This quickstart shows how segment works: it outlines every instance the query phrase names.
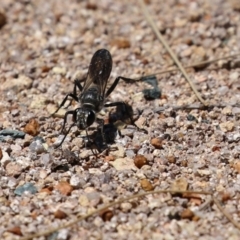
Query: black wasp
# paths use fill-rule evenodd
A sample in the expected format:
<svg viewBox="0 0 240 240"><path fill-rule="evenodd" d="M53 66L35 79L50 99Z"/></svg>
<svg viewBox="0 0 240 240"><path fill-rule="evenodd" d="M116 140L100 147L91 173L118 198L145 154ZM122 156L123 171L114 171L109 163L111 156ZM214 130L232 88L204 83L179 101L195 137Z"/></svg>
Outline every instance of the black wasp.
<svg viewBox="0 0 240 240"><path fill-rule="evenodd" d="M112 69L112 59L111 55L109 51L105 49L101 49L96 51L91 60L88 72L83 87L78 79L74 81L74 85L73 92L66 95L62 102L56 111L51 115L54 115L66 102L69 97L76 101L80 103L80 107L65 113L63 127L62 126L62 132L64 128L69 114L73 115L73 124L70 126L61 142L57 147L61 146L67 135L75 124L80 130L85 130L94 123L95 119L101 124L101 129L103 141L105 141L103 130L103 120L97 118L97 113L99 113L103 107L121 106L127 113L130 119L132 124L135 125L131 116L128 112L126 103L122 102L117 102L105 104L106 99L116 87L120 79L127 81L132 81L132 79L126 78L120 76L116 78L114 82L109 89L106 90L107 83ZM77 89L79 89L81 93L77 96Z"/></svg>

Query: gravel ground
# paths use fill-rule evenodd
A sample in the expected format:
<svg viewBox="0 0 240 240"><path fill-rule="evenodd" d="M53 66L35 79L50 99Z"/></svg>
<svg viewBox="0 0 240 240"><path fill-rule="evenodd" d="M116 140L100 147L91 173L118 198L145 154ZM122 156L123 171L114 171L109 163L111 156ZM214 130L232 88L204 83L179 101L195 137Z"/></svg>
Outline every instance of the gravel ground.
<svg viewBox="0 0 240 240"><path fill-rule="evenodd" d="M16 239L60 225L87 213L117 199L150 190L168 189L176 185L189 189L215 192L225 209L235 221L240 222L240 105L240 57L219 61L214 64L188 69L190 76L205 100L214 107L208 110L175 108L199 103L188 84L179 72L157 75L158 85L162 93L160 98L151 101L145 99L142 91L150 86L142 82L126 83L121 80L108 99L110 102L125 101L132 107L137 127L123 122L124 114L117 108L105 108L99 115L106 122L105 131L109 141L109 150L95 156L91 150L98 151L87 141L86 132L73 127L60 148L55 150L53 146L62 140L61 129L66 108L61 109L55 117L48 118L67 94L72 91L74 78L86 76L89 63L95 51L104 47L112 53L113 67L109 82L112 83L117 76L136 78L163 70L175 65L146 22L139 6L128 1L101 0L97 1L19 0L1 0L0 7L0 174L0 239ZM59 231L44 239L216 239L240 239L240 233L205 196L195 195L185 198L168 194L147 196L130 202L126 202L68 228ZM145 1L157 26L176 54L184 65L231 55L240 52L240 1L213 0L209 1L199 0L163 1L151 0ZM101 145L101 137L95 122L88 132L90 139ZM67 110L76 108L78 103L73 103ZM121 129L121 137L116 130L116 126ZM72 123L69 117L67 127Z"/></svg>

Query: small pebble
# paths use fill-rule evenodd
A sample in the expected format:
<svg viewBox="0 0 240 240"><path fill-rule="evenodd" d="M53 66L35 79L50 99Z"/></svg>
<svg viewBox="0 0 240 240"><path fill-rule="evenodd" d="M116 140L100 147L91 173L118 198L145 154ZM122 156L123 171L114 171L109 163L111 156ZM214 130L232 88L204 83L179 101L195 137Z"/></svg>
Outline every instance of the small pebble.
<svg viewBox="0 0 240 240"><path fill-rule="evenodd" d="M221 125L219 125L221 130L224 132L229 132L233 131L234 127L235 124L233 122L229 121L225 122L219 124Z"/></svg>
<svg viewBox="0 0 240 240"><path fill-rule="evenodd" d="M12 160L8 153L6 151L2 151L2 159L0 159L1 161L0 160L1 166L5 168L7 164L11 162Z"/></svg>
<svg viewBox="0 0 240 240"><path fill-rule="evenodd" d="M7 22L7 20L6 15L2 12L0 12L0 30Z"/></svg>
<svg viewBox="0 0 240 240"><path fill-rule="evenodd" d="M86 150L82 150L79 155L79 158L84 159L88 158L89 157L93 154L91 150L87 149Z"/></svg>
<svg viewBox="0 0 240 240"><path fill-rule="evenodd" d="M20 138L24 138L25 134L24 132L10 129L3 129L5 130L1 130L0 133L0 137L3 136L3 137L8 136L10 136L15 139Z"/></svg>
<svg viewBox="0 0 240 240"><path fill-rule="evenodd" d="M66 75L66 68L58 67L54 67L52 70L54 74L55 74L64 75L62 76Z"/></svg>
<svg viewBox="0 0 240 240"><path fill-rule="evenodd" d="M89 201L89 205L93 207L95 207L100 203L101 199L101 197L99 193L95 191L90 193L89 194L88 192L87 197Z"/></svg>
<svg viewBox="0 0 240 240"><path fill-rule="evenodd" d="M31 102L30 106L28 106L32 109L41 109L45 107L47 102L48 102L48 99L44 96L46 95L44 95L39 94L35 96Z"/></svg>
<svg viewBox="0 0 240 240"><path fill-rule="evenodd" d="M59 240L65 240L69 239L69 229L61 229L58 231L57 238Z"/></svg>
<svg viewBox="0 0 240 240"><path fill-rule="evenodd" d="M237 160L233 165L234 169L240 174L240 160Z"/></svg>
<svg viewBox="0 0 240 240"><path fill-rule="evenodd" d="M18 152L22 150L22 147L21 146L17 144L13 144L12 146L11 144L11 148L13 153Z"/></svg>
<svg viewBox="0 0 240 240"><path fill-rule="evenodd" d="M221 96L225 95L229 92L229 88L226 86L222 86L218 88L219 95Z"/></svg>
<svg viewBox="0 0 240 240"><path fill-rule="evenodd" d="M43 143L40 139L37 139L35 140L30 144L29 149L33 152L37 152L35 153L40 154L46 152L46 150Z"/></svg>
<svg viewBox="0 0 240 240"><path fill-rule="evenodd" d="M222 113L226 115L231 115L232 113L232 107L230 106L226 106L228 107L223 108Z"/></svg>
<svg viewBox="0 0 240 240"><path fill-rule="evenodd" d="M16 226L14 227L6 230L9 232L16 235L21 236L23 235L20 227L18 226Z"/></svg>
<svg viewBox="0 0 240 240"><path fill-rule="evenodd" d="M148 161L147 160L143 155L136 155L134 158L134 163L136 166L137 167L140 169L143 165L146 165Z"/></svg>
<svg viewBox="0 0 240 240"><path fill-rule="evenodd" d="M153 186L148 179L141 179L140 182L141 186L144 191L151 191L155 188Z"/></svg>
<svg viewBox="0 0 240 240"><path fill-rule="evenodd" d="M8 178L8 183L7 184L10 189L13 189L17 186L18 182L16 178L12 177Z"/></svg>
<svg viewBox="0 0 240 240"><path fill-rule="evenodd" d="M33 194L37 193L37 188L31 183L25 183L24 185L20 186L19 187L15 189L14 193L19 196L20 196L24 193L29 193Z"/></svg>
<svg viewBox="0 0 240 240"><path fill-rule="evenodd" d="M196 117L190 114L188 114L187 119L189 121L196 121L197 123L197 121Z"/></svg>
<svg viewBox="0 0 240 240"><path fill-rule="evenodd" d="M72 175L70 179L70 185L74 187L75 188L76 188L80 187L81 179L80 181L80 176L76 175Z"/></svg>
<svg viewBox="0 0 240 240"><path fill-rule="evenodd" d="M230 73L230 76L229 77L231 81L235 81L238 80L239 74L238 72L234 72Z"/></svg>
<svg viewBox="0 0 240 240"><path fill-rule="evenodd" d="M198 172L200 176L205 176L203 175L210 176L212 173L213 172L207 169L198 169L197 172Z"/></svg>
<svg viewBox="0 0 240 240"><path fill-rule="evenodd" d="M52 159L50 154L48 153L43 154L41 155L39 161L40 159L41 164L46 167L47 166L52 162Z"/></svg>
<svg viewBox="0 0 240 240"><path fill-rule="evenodd" d="M239 115L240 115L240 107L233 107L232 110L232 114Z"/></svg>
<svg viewBox="0 0 240 240"><path fill-rule="evenodd" d="M188 183L186 179L184 178L178 178L180 179L176 179L173 183L172 181L171 188L171 190L174 191L186 191L188 187Z"/></svg>
<svg viewBox="0 0 240 240"><path fill-rule="evenodd" d="M6 166L6 172L8 176L12 176L17 177L22 173L22 168L18 163L14 162L9 162Z"/></svg>
<svg viewBox="0 0 240 240"><path fill-rule="evenodd" d="M79 198L79 204L84 207L90 206L89 205L89 200L87 196L85 195L81 195Z"/></svg>
<svg viewBox="0 0 240 240"><path fill-rule="evenodd" d="M123 203L121 203L120 207L123 212L127 212L131 211L132 207L133 208L131 203L127 202Z"/></svg>
<svg viewBox="0 0 240 240"><path fill-rule="evenodd" d="M194 213L189 209L184 209L181 213L180 215L182 219L187 219L192 220L193 216L194 218Z"/></svg>
<svg viewBox="0 0 240 240"><path fill-rule="evenodd" d="M46 178L48 174L47 171L43 170L40 170L39 177L39 178L44 179Z"/></svg>
<svg viewBox="0 0 240 240"><path fill-rule="evenodd" d="M32 79L29 78L29 77L22 75L21 75L17 77L19 78L15 78L9 79L2 84L0 86L0 90L5 91L14 90L14 92L19 92L30 88L32 84Z"/></svg>
<svg viewBox="0 0 240 240"><path fill-rule="evenodd" d="M73 188L68 182L62 181L58 183L54 188L60 192L62 194L68 196L66 195L70 195L73 190Z"/></svg>
<svg viewBox="0 0 240 240"><path fill-rule="evenodd" d="M134 160L129 158L119 158L115 160L110 162L110 163L115 169L119 171L126 170L135 170L137 169L134 163Z"/></svg>
<svg viewBox="0 0 240 240"><path fill-rule="evenodd" d="M59 209L55 212L54 213L54 217L58 219L63 219L67 217L67 214L63 211Z"/></svg>
<svg viewBox="0 0 240 240"><path fill-rule="evenodd" d="M20 109L15 109L11 111L11 113L13 117L17 117L18 116L20 111L18 110Z"/></svg>
<svg viewBox="0 0 240 240"><path fill-rule="evenodd" d="M24 128L24 132L29 134L33 136L35 136L39 134L39 130L40 126L37 120L35 119L31 119Z"/></svg>
<svg viewBox="0 0 240 240"><path fill-rule="evenodd" d="M176 162L176 157L172 155L171 155L167 157L169 163L175 164Z"/></svg>
<svg viewBox="0 0 240 240"><path fill-rule="evenodd" d="M101 216L104 222L109 221L111 220L114 215L114 214L112 210L107 210L109 209L105 210L101 213Z"/></svg>
<svg viewBox="0 0 240 240"><path fill-rule="evenodd" d="M115 39L111 41L111 45L113 46L117 46L119 48L128 48L130 47L130 43L128 39L120 38L116 39Z"/></svg>
<svg viewBox="0 0 240 240"><path fill-rule="evenodd" d="M84 144L84 141L82 137L75 137L74 139L73 137L72 144L77 146L79 148L83 148Z"/></svg>
<svg viewBox="0 0 240 240"><path fill-rule="evenodd" d="M161 149L163 145L163 141L161 139L157 138L153 138L153 140L152 138L150 143L157 149Z"/></svg>

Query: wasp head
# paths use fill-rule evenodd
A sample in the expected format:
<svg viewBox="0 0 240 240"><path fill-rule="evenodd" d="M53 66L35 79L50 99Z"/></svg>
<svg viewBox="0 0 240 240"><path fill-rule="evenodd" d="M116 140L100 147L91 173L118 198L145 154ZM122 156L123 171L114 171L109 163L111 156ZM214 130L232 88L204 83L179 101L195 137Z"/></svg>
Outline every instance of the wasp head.
<svg viewBox="0 0 240 240"><path fill-rule="evenodd" d="M87 128L93 124L95 120L96 116L95 112L93 110L89 109L85 109L79 108L80 109L76 109L76 117L75 122L79 129L83 130Z"/></svg>

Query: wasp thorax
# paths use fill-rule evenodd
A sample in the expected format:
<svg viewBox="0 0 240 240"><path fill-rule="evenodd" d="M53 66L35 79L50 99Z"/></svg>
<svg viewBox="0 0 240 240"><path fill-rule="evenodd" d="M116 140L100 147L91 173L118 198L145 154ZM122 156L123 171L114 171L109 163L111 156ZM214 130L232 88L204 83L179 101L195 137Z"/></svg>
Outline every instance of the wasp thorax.
<svg viewBox="0 0 240 240"><path fill-rule="evenodd" d="M93 110L89 109L80 109L77 111L76 120L76 125L77 125L79 129L85 129L90 126L94 123L96 114L95 113Z"/></svg>

